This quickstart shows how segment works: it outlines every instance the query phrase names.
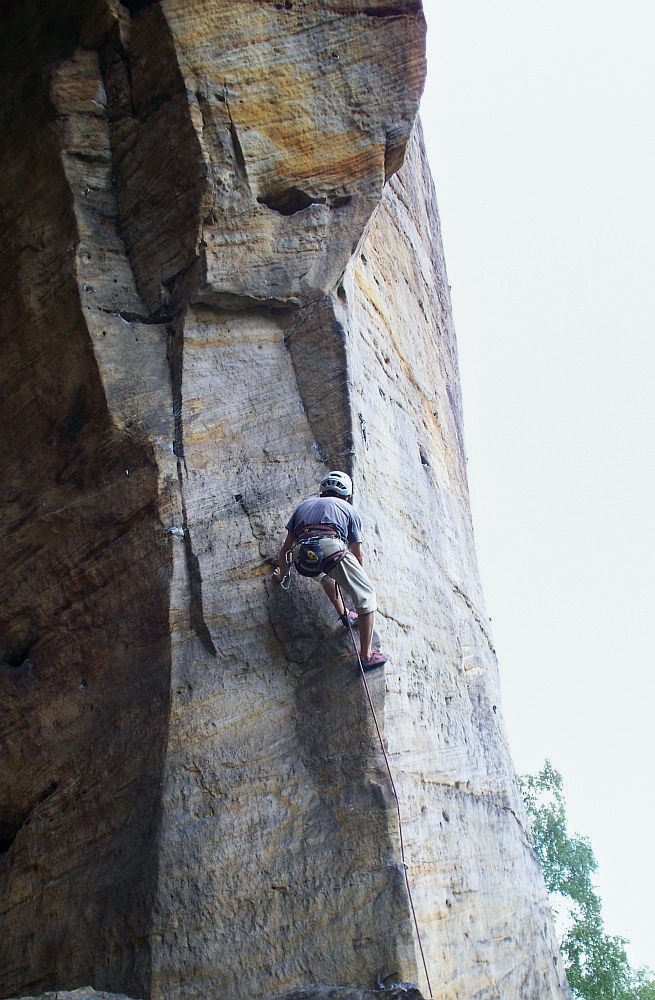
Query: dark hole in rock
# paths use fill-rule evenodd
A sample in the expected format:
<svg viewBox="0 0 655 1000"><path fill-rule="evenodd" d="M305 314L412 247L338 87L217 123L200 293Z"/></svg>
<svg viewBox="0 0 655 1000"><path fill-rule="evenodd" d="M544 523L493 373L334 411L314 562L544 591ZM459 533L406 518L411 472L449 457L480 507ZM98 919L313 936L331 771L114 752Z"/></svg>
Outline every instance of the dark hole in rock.
<svg viewBox="0 0 655 1000"><path fill-rule="evenodd" d="M58 789L58 782L54 781L40 794L38 801L40 803L44 802L48 798Z"/></svg>
<svg viewBox="0 0 655 1000"><path fill-rule="evenodd" d="M419 450L420 454L421 462L424 466L428 467L432 466L429 459L427 453L423 447L419 446Z"/></svg>
<svg viewBox="0 0 655 1000"><path fill-rule="evenodd" d="M290 216L304 210L312 204L324 203L321 199L315 198L296 187L292 187L280 192L275 192L258 198L258 202L279 213L286 216Z"/></svg>
<svg viewBox="0 0 655 1000"><path fill-rule="evenodd" d="M337 295L339 299L345 302L347 301L347 295L343 284L339 284L337 291Z"/></svg>
<svg viewBox="0 0 655 1000"><path fill-rule="evenodd" d="M136 13L144 9L149 6L153 6L154 4L159 2L159 0L123 0L123 6L127 7L131 13Z"/></svg>
<svg viewBox="0 0 655 1000"><path fill-rule="evenodd" d="M58 442L61 448L74 442L91 417L87 399L87 391L85 386L80 386L76 392L68 413L59 426L58 431Z"/></svg>
<svg viewBox="0 0 655 1000"><path fill-rule="evenodd" d="M375 7L377 6L364 7L358 10L358 13L370 18L397 18L415 14L420 11L420 3L416 0L411 0L411 2L405 5L397 4L390 4L386 6Z"/></svg>
<svg viewBox="0 0 655 1000"><path fill-rule="evenodd" d="M9 850L15 839L20 827L13 823L7 823L3 820L0 820L0 854L1 854Z"/></svg>
<svg viewBox="0 0 655 1000"><path fill-rule="evenodd" d="M235 495L234 496L234 500L237 502L241 502L243 498L242 494L237 494Z"/></svg>
<svg viewBox="0 0 655 1000"><path fill-rule="evenodd" d="M8 851L15 839L19 831L24 824L28 814L21 814L14 810L0 806L0 861L4 860L3 856Z"/></svg>
<svg viewBox="0 0 655 1000"><path fill-rule="evenodd" d="M13 841L20 827L15 824L0 820L0 854L7 852Z"/></svg>
<svg viewBox="0 0 655 1000"><path fill-rule="evenodd" d="M6 663L13 667L21 667L29 658L31 647L32 646L28 645L17 649L10 650L4 657Z"/></svg>
<svg viewBox="0 0 655 1000"><path fill-rule="evenodd" d="M343 196L339 196L334 198L330 203L330 208L337 208L344 207L348 205L352 202L352 195L345 195Z"/></svg>

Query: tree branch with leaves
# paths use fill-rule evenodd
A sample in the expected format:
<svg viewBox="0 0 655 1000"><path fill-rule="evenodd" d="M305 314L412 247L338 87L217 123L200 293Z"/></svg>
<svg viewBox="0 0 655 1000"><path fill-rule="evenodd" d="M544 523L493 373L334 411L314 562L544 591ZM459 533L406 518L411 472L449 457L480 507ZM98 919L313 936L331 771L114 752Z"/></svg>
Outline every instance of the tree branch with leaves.
<svg viewBox="0 0 655 1000"><path fill-rule="evenodd" d="M598 866L588 838L568 834L562 776L547 759L539 774L521 776L519 781L530 823L534 846L541 865L554 913L564 925L560 946L570 986L575 996L587 1000L655 1000L655 979L650 969L632 969L625 951L626 939L606 934L603 922L601 901L596 892L592 877Z"/></svg>

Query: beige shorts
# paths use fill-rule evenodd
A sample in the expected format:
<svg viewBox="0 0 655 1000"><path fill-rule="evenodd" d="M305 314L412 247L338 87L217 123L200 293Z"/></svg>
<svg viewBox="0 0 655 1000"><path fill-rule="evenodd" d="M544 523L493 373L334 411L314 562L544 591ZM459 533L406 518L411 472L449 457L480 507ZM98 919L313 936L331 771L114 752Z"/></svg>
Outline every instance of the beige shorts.
<svg viewBox="0 0 655 1000"><path fill-rule="evenodd" d="M364 614L376 611L376 594L368 575L354 555L349 550L344 557L327 576L335 580L340 587L350 596L358 613ZM323 541L323 548L326 556L344 548L344 543L338 538L328 538ZM326 574L321 574L319 578L322 581L326 579Z"/></svg>

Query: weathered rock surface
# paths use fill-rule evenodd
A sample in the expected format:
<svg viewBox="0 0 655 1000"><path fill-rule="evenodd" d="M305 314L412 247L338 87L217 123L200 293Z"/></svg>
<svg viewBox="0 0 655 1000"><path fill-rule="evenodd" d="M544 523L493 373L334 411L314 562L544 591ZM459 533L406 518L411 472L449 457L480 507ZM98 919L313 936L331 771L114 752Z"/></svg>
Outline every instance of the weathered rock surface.
<svg viewBox="0 0 655 1000"><path fill-rule="evenodd" d="M38 996L41 998L52 998L52 1000L132 1000L123 994L118 994L109 992L97 991L88 985L71 991L60 990L56 991L48 991ZM37 1000L37 997L25 997L24 1000Z"/></svg>
<svg viewBox="0 0 655 1000"><path fill-rule="evenodd" d="M500 718L497 669L478 580L469 514L455 345L433 189L414 122L424 73L422 14L416 0L179 0L46 4L29 1L6 6L3 36L2 260L3 438L0 782L1 995L80 986L161 998L362 997L381 966L425 987L402 871L395 815L381 753L347 641L318 587L298 579L287 596L269 579L290 510L334 466L353 472L380 604L379 631L392 661L370 681L398 783L417 911L435 998L446 999L568 997Z"/></svg>
<svg viewBox="0 0 655 1000"><path fill-rule="evenodd" d="M306 987L285 992L266 999L269 1000L378 1000L384 995L372 990L362 990L343 987L334 987L323 985L310 985ZM123 994L119 994L97 991L90 987L82 987L72 991L50 991L39 995L38 1000L44 1000L49 997L53 1000L133 1000ZM23 1000L37 1000L37 997L24 997Z"/></svg>

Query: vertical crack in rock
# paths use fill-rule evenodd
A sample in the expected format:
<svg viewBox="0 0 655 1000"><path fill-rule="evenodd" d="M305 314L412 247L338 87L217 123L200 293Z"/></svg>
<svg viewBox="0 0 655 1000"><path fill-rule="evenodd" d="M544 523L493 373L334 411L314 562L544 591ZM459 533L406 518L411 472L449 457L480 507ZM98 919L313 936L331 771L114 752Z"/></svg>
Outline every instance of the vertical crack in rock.
<svg viewBox="0 0 655 1000"><path fill-rule="evenodd" d="M129 257L141 292L153 311L148 321L153 323L168 312L176 315L167 328L167 346L174 427L174 443L184 536L183 540L189 592L189 616L191 627L208 653L216 657L216 649L204 616L202 577L198 557L194 552L185 491L185 477L188 473L184 451L183 426L183 401L184 307L198 280L198 236L205 169L195 133L191 125L187 96L177 62L175 46L161 9L151 10L149 4L136 4L135 10L144 12L133 21L131 47L126 50L117 34L104 60L106 89L108 94L110 119L115 123L112 131L122 226ZM164 129L176 127L188 132L192 161L197 152L194 168L200 182L189 187L186 177L183 182L188 191L180 207L182 240L177 232L174 237L182 244L183 253L173 258L184 265L172 273L162 260L162 279L157 299L150 279L152 248L142 234L152 235L152 217L146 222L143 209L136 196L143 182L139 175L143 165L135 157L135 149L148 157L155 154L152 142ZM165 60L154 68L149 61L153 38L158 36ZM170 223L162 222L162 243L155 246L155 255L168 253ZM171 167L170 160L163 173L173 171L172 182L179 176L179 168ZM163 186L161 198L168 198L169 187ZM196 224L189 227L188 212Z"/></svg>
<svg viewBox="0 0 655 1000"><path fill-rule="evenodd" d="M182 386L183 372L183 328L179 319L168 325L167 355L169 364L174 423L174 447L181 504L184 552L188 578L189 592L189 616L191 626L206 651L216 658L217 652L204 616L202 578L199 561L193 549L186 504L184 479L188 474L184 450Z"/></svg>
<svg viewBox="0 0 655 1000"><path fill-rule="evenodd" d="M189 587L189 613L191 626L206 651L213 656L217 657L217 651L204 616L202 582L199 560L193 549L188 519L185 495L184 476L188 476L184 452L182 408L183 331L181 327L176 328L176 323L169 326L168 351L175 432L174 449L177 461L177 474L181 500L183 540Z"/></svg>
<svg viewBox="0 0 655 1000"><path fill-rule="evenodd" d="M121 232L140 294L152 316L163 309L176 314L181 311L198 282L201 222L208 209L207 165L193 121L185 83L179 64L175 41L162 7L158 4L139 5L125 34L116 31L104 52L103 71L108 107Z"/></svg>
<svg viewBox="0 0 655 1000"><path fill-rule="evenodd" d="M224 83L224 102L227 112L229 120L229 131L232 143L236 165L242 183L247 190L250 191L250 187L244 154L239 138L236 126L232 116L229 100L228 82Z"/></svg>
<svg viewBox="0 0 655 1000"><path fill-rule="evenodd" d="M327 295L297 311L289 322L285 339L292 361L297 386L319 454L328 466L352 473L354 449L352 404L348 381L348 359L345 328L337 317L333 295Z"/></svg>
<svg viewBox="0 0 655 1000"><path fill-rule="evenodd" d="M212 93L208 86L205 93L198 89L195 94L202 121L201 147L208 166L208 188L211 192L211 209L204 219L204 226L211 227L221 220L221 213L226 210L248 212L253 201L246 161L229 103L227 81L222 92L216 91Z"/></svg>
<svg viewBox="0 0 655 1000"><path fill-rule="evenodd" d="M178 478L181 496L185 556L189 582L189 607L190 623L206 651L216 658L217 652L204 616L202 584L202 577L198 558L193 549L190 533L184 494L184 486L182 468L182 461L178 460L177 464Z"/></svg>
<svg viewBox="0 0 655 1000"><path fill-rule="evenodd" d="M453 592L457 594L464 602L470 611L480 630L485 639L494 658L496 661L497 655L487 628L486 624L467 595L463 592L459 586L451 581Z"/></svg>
<svg viewBox="0 0 655 1000"><path fill-rule="evenodd" d="M184 455L183 426L182 413L183 409L182 392L183 364L183 329L181 323L173 321L167 326L167 358L169 366L173 416L174 422L174 435L173 448L177 461L178 473L181 477L181 468L183 464L185 473L188 476Z"/></svg>

